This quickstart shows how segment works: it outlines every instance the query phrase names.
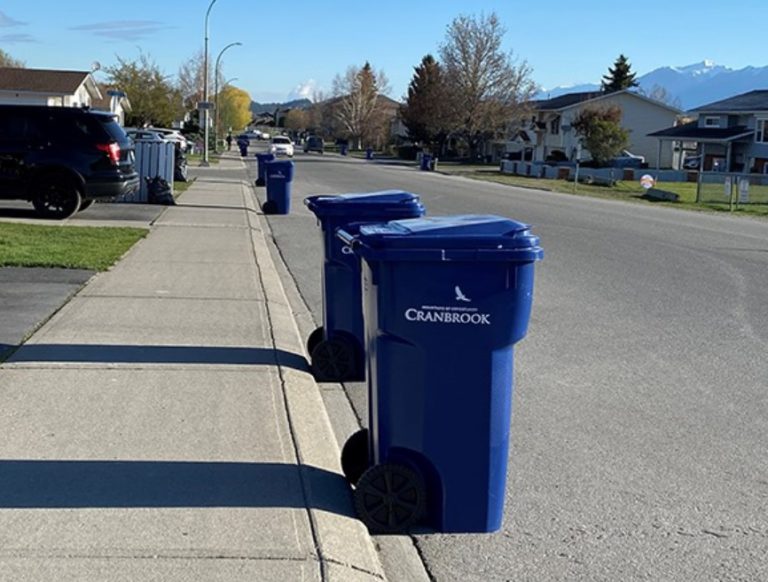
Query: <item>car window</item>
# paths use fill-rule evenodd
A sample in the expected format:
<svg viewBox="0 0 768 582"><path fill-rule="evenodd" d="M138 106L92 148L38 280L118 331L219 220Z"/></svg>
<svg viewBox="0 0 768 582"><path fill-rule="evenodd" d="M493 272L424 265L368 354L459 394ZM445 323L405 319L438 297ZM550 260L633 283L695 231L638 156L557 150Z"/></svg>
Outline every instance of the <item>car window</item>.
<svg viewBox="0 0 768 582"><path fill-rule="evenodd" d="M287 144L291 143L289 138L285 137L275 137L272 139L273 143L280 144Z"/></svg>

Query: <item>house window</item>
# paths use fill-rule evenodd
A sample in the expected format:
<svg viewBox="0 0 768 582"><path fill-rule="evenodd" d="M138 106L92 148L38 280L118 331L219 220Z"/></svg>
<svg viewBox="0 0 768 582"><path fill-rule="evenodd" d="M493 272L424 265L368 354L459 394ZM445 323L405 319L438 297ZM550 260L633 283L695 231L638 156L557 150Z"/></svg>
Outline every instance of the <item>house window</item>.
<svg viewBox="0 0 768 582"><path fill-rule="evenodd" d="M768 118L757 119L756 126L755 137L755 141L759 143L768 143Z"/></svg>
<svg viewBox="0 0 768 582"><path fill-rule="evenodd" d="M710 128L719 128L720 126L720 118L715 116L713 117L705 117L704 122L704 126Z"/></svg>
<svg viewBox="0 0 768 582"><path fill-rule="evenodd" d="M560 129L561 117L557 116L551 120L550 123L550 134L554 135L558 135L560 133Z"/></svg>

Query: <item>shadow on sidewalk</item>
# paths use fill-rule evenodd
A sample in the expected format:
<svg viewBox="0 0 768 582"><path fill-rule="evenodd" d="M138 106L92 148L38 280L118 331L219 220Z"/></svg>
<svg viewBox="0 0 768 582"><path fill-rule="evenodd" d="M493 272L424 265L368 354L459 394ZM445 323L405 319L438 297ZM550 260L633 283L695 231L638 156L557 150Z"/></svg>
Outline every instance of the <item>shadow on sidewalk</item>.
<svg viewBox="0 0 768 582"><path fill-rule="evenodd" d="M0 508L204 508L213 507L266 508L302 508L308 505L302 490L299 465L283 463L139 461L102 461L0 460ZM349 488L343 475L305 465L301 469L312 507L342 515L351 515Z"/></svg>
<svg viewBox="0 0 768 582"><path fill-rule="evenodd" d="M13 363L50 363L159 364L211 364L234 365L279 365L305 371L309 371L309 364L303 355L277 349L252 347L168 346L64 344L26 344L19 346L0 344L0 362L4 353L8 354L16 350L8 360Z"/></svg>

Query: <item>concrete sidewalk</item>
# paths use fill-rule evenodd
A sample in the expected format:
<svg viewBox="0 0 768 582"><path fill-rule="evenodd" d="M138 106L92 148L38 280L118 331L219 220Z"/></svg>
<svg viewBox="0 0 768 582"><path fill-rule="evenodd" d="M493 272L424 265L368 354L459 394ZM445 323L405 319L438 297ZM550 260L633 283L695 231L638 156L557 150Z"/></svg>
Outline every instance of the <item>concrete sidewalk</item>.
<svg viewBox="0 0 768 582"><path fill-rule="evenodd" d="M224 158L219 165L197 171L198 181L154 225L151 232L113 270L98 275L0 367L0 418L4 435L0 448L0 580L165 580L288 580L371 581L385 578L365 526L354 518L348 487L339 469L339 451L317 386L306 369L305 350L262 232L263 221L239 158Z"/></svg>

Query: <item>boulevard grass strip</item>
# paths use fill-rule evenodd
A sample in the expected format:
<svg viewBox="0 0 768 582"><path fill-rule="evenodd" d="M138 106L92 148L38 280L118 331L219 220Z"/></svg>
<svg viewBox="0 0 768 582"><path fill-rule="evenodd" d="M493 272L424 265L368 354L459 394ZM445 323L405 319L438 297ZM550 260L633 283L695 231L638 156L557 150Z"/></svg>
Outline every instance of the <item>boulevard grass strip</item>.
<svg viewBox="0 0 768 582"><path fill-rule="evenodd" d="M693 182L658 182L656 188L677 194L680 198L678 202L657 201L650 200L644 196L645 192L638 182L618 180L613 187L578 183L574 189L574 183L570 181L534 178L500 173L497 167L441 164L437 169L442 173L526 188L599 198L660 205L699 211L730 212L730 204L725 200L721 202L709 200L695 203L697 183ZM768 204L737 204L732 213L759 217L768 215Z"/></svg>
<svg viewBox="0 0 768 582"><path fill-rule="evenodd" d="M61 226L46 226L15 223L0 223L0 267L36 267L82 269L101 271L105 271L121 258L135 243L147 235L149 231L145 229L129 228Z"/></svg>

